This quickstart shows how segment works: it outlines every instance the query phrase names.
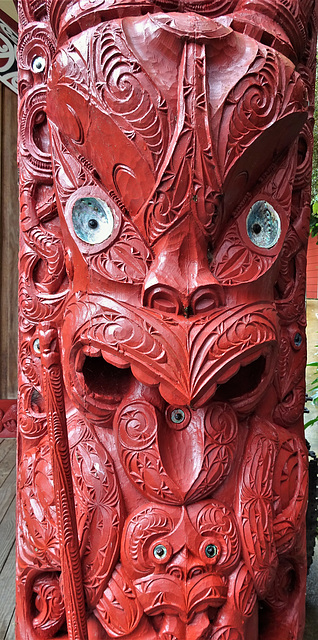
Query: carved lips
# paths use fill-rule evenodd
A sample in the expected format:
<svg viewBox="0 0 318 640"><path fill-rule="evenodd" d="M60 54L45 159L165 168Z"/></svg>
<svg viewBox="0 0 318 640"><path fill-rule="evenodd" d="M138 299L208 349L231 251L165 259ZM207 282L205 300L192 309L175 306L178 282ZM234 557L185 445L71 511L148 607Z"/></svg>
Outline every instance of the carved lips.
<svg viewBox="0 0 318 640"><path fill-rule="evenodd" d="M230 395L234 402L240 405L243 396L249 406L254 405L265 391L272 374L272 356L276 349L277 341L276 315L272 305L242 305L234 309L219 311L210 316L203 315L193 321L174 316L165 316L143 308L134 308L126 303L120 303L106 297L83 296L77 303L69 305L63 328L63 339L65 356L70 365L66 382L70 395L93 411L96 403L98 416L104 402L107 407L113 390L106 380L104 390L97 383L95 393L94 382L85 377L87 358L102 358L110 364L121 369L129 367L136 378L145 385L157 386L164 400L170 404L190 405L197 408L202 406L211 399L220 387L231 380L239 371L241 367L247 367L256 362L257 375L252 382L252 388L245 389L238 380ZM95 372L98 377L98 367Z"/></svg>

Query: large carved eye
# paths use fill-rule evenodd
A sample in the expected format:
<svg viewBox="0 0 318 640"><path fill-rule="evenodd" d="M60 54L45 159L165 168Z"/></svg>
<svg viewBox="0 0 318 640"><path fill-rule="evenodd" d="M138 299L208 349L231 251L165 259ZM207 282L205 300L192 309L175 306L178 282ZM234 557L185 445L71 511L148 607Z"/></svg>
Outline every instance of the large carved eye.
<svg viewBox="0 0 318 640"><path fill-rule="evenodd" d="M98 198L92 197L84 197L75 201L72 210L72 219L74 230L79 239L91 245L101 243L111 236L114 226L114 221L113 214L110 208L105 202Z"/></svg>
<svg viewBox="0 0 318 640"><path fill-rule="evenodd" d="M248 235L252 242L258 247L268 249L272 248L278 242L281 232L281 223L280 218L276 211L268 202L262 200L254 203L251 208L247 217L246 226Z"/></svg>
<svg viewBox="0 0 318 640"><path fill-rule="evenodd" d="M222 554L222 546L219 539L218 542L214 537L212 538L204 539L202 543L200 544L199 553L202 560L209 565L213 565L219 562Z"/></svg>

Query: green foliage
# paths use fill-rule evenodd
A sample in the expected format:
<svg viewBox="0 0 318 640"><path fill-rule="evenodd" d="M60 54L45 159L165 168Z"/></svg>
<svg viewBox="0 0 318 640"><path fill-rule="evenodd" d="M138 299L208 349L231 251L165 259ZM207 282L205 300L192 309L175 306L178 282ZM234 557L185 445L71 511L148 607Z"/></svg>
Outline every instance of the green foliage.
<svg viewBox="0 0 318 640"><path fill-rule="evenodd" d="M312 379L311 386L309 392L312 398L313 403L316 407L318 404L318 377L315 377L313 381ZM305 423L305 429L310 426L317 423L318 421L318 416L316 416L316 417L310 420ZM314 362L312 363L308 363L307 366L310 367L315 367L315 372L318 376L318 362Z"/></svg>
<svg viewBox="0 0 318 640"><path fill-rule="evenodd" d="M313 197L318 197L313 194L312 195L312 206L310 222L310 233L313 237L318 235L318 201L313 201ZM318 169L317 171L317 186L318 184ZM313 175L314 177L314 172Z"/></svg>

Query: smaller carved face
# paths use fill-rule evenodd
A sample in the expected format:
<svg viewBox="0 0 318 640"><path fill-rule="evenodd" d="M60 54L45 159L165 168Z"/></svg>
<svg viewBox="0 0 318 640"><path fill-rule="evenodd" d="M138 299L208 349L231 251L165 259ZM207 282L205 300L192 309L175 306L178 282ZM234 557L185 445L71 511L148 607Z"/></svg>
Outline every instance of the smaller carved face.
<svg viewBox="0 0 318 640"><path fill-rule="evenodd" d="M190 622L199 611L219 608L227 599L227 576L239 562L240 546L234 517L229 509L220 504L209 501L189 508L169 508L152 504L132 515L126 525L122 540L122 551L121 555L123 568L134 584L138 599L145 613L152 615L178 615L183 622Z"/></svg>

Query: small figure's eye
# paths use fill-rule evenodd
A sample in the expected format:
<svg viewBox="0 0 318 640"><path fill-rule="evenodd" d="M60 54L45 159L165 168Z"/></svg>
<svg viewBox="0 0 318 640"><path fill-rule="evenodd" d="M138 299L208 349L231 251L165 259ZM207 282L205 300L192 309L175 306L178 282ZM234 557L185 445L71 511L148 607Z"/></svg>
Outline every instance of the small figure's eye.
<svg viewBox="0 0 318 640"><path fill-rule="evenodd" d="M72 218L75 234L83 241L91 245L101 243L111 236L114 226L114 220L112 212L109 206L104 202L98 198L90 197L85 197L77 200L72 209Z"/></svg>
<svg viewBox="0 0 318 640"><path fill-rule="evenodd" d="M159 544L154 547L153 552L154 557L158 560L162 560L166 558L167 554L167 549L163 544Z"/></svg>
<svg viewBox="0 0 318 640"><path fill-rule="evenodd" d="M211 559L217 556L218 552L218 548L216 545L212 544L208 544L205 548L205 553L207 557L207 558Z"/></svg>
<svg viewBox="0 0 318 640"><path fill-rule="evenodd" d="M281 234L281 224L280 217L272 206L267 201L257 201L252 206L247 217L246 226L248 235L252 242L258 247L268 249L273 247L278 241Z"/></svg>
<svg viewBox="0 0 318 640"><path fill-rule="evenodd" d="M186 415L185 417L185 412L181 409L173 409L171 412L170 417L171 421L175 424L181 424L184 422Z"/></svg>
<svg viewBox="0 0 318 640"><path fill-rule="evenodd" d="M45 69L46 65L46 61L44 57L40 56L37 56L33 59L32 64L32 71L37 74L38 74L42 73Z"/></svg>

